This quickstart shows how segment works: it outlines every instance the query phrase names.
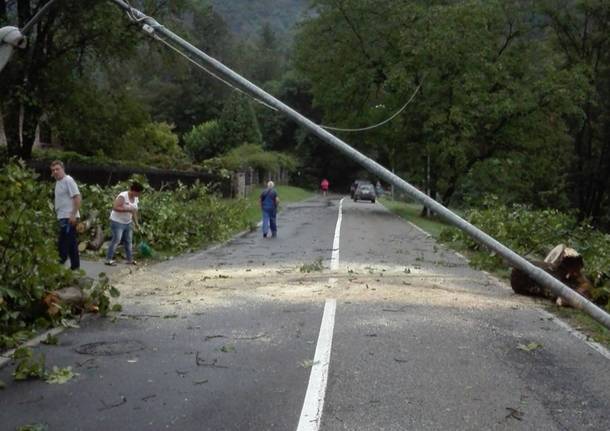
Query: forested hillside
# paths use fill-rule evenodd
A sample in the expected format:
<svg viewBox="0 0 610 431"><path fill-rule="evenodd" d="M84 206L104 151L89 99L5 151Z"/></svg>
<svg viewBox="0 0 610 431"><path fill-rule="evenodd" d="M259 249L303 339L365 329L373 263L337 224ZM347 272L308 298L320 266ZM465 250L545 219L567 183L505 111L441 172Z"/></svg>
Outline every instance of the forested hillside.
<svg viewBox="0 0 610 431"><path fill-rule="evenodd" d="M608 222L610 155L609 99L610 79L610 3L590 0L525 2L521 1L382 2L318 0L316 17L306 22L297 38L296 51L297 67L311 82L315 105L322 110L325 123L345 127L361 127L387 118L405 102L420 84L422 89L406 112L385 127L365 133L344 136L365 152L416 182L446 205L481 205L491 194L504 203L515 203L577 211L580 218Z"/></svg>
<svg viewBox="0 0 610 431"><path fill-rule="evenodd" d="M310 0L211 0L211 2L220 15L225 19L231 30L237 34L247 37L252 37L257 33L262 25L268 23L274 31L283 34L291 32L296 24L304 15L310 2Z"/></svg>

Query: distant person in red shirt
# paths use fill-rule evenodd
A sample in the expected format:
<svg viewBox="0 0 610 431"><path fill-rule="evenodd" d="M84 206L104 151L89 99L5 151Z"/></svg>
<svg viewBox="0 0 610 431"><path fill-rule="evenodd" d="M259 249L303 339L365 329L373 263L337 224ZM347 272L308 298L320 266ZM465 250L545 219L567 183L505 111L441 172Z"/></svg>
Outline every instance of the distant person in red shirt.
<svg viewBox="0 0 610 431"><path fill-rule="evenodd" d="M325 178L324 178L321 183L321 189L323 193L324 196L326 196L329 188L329 181Z"/></svg>

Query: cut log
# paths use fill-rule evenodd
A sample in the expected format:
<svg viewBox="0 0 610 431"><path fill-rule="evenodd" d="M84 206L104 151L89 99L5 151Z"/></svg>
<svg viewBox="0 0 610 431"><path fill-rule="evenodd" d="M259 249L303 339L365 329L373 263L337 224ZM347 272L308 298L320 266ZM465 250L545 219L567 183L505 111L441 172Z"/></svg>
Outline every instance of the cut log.
<svg viewBox="0 0 610 431"><path fill-rule="evenodd" d="M88 249L96 251L100 249L104 242L104 238L103 231L100 225L97 225L95 228L92 239L88 242Z"/></svg>
<svg viewBox="0 0 610 431"><path fill-rule="evenodd" d="M77 287L68 287L52 291L43 298L43 302L48 306L48 314L51 316L55 316L64 308L73 308L82 309L85 302L85 296L82 290Z"/></svg>

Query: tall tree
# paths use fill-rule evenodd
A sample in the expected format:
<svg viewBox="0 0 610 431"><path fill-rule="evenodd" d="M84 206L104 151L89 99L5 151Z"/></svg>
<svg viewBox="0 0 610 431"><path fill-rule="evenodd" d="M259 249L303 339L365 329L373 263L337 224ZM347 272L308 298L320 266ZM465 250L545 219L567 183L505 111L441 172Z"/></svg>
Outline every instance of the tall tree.
<svg viewBox="0 0 610 431"><path fill-rule="evenodd" d="M179 54L156 42L152 42L142 46L137 55L130 65L130 75L139 98L148 106L154 120L175 123L177 133L182 134L187 133L193 126L218 117L222 110L224 102L231 93L230 88L183 58ZM230 33L224 20L211 6L199 1L189 1L187 6L177 14L170 16L166 23L167 27L180 34L201 50L227 64L233 66L237 63L236 40Z"/></svg>
<svg viewBox="0 0 610 431"><path fill-rule="evenodd" d="M610 2L601 0L553 0L541 2L541 11L547 17L553 40L563 59L562 69L569 73L572 80L572 86L581 90L573 100L576 109L568 117L569 131L572 138L574 161L571 171L572 196L581 218L605 219L606 223L610 223L608 212L610 208L610 112Z"/></svg>
<svg viewBox="0 0 610 431"><path fill-rule="evenodd" d="M257 118L251 102L247 97L238 93L233 93L230 98L226 102L219 120L219 125L221 132L224 136L224 148L223 153L242 145L249 144L262 145L262 138Z"/></svg>
<svg viewBox="0 0 610 431"><path fill-rule="evenodd" d="M389 1L381 4L364 0L317 0L315 4L318 15L304 24L297 40L297 64L313 83L314 103L323 109L325 122L350 127L371 124L391 114L410 97L414 89L421 83L421 91L405 112L384 128L350 139L368 153L425 182L421 184L446 204L450 202L465 175L481 161L494 157L510 157L510 152L526 152L538 158L544 149L554 149L555 158L560 164L565 158L565 129L551 119L560 117L569 99L561 95L567 90L562 75L557 73L552 54L533 35L529 17L519 1L509 2L472 0L466 1L411 2Z"/></svg>
<svg viewBox="0 0 610 431"><path fill-rule="evenodd" d="M80 90L84 81L95 85L102 74L93 71L131 56L139 40L134 27L129 25L120 10L106 1L96 0L85 2L74 0L63 0L57 2L36 25L30 37L27 49L17 52L10 63L1 73L0 110L4 115L4 123L9 153L25 158L30 158L36 129L43 114L58 115L65 104L74 99L74 94ZM16 0L16 8L6 8L6 22L23 27L49 0ZM148 9L157 12L163 10L165 1L146 1ZM173 2L173 8L183 2Z"/></svg>

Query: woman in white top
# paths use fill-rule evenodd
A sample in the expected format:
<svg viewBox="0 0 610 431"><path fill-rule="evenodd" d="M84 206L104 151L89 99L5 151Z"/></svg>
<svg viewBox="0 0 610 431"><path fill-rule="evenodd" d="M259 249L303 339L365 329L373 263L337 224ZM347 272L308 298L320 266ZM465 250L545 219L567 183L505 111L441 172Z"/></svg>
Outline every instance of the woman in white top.
<svg viewBox="0 0 610 431"><path fill-rule="evenodd" d="M132 255L132 226L135 221L137 226L137 217L139 197L143 189L141 184L135 182L131 184L130 189L119 194L116 198L110 216L112 236L111 242L107 254L106 265L114 266L116 263L113 259L116 248L121 241L124 246L128 264L136 264Z"/></svg>

